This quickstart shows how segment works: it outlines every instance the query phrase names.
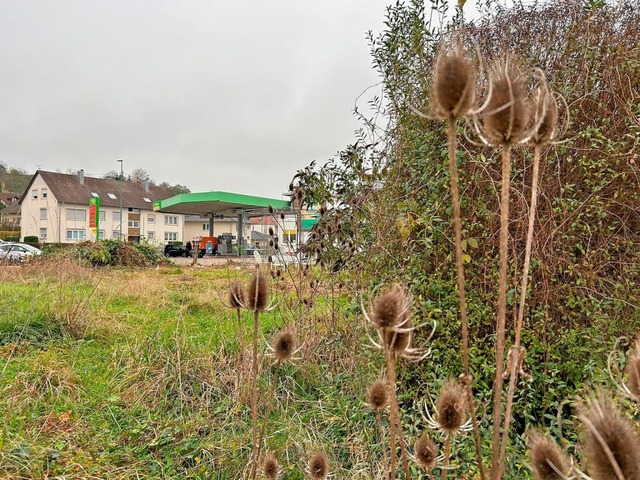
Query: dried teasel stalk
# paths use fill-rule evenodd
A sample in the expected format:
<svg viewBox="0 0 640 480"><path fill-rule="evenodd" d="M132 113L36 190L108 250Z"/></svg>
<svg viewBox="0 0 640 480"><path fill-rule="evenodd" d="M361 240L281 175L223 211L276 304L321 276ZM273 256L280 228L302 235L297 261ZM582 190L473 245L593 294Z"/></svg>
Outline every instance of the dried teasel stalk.
<svg viewBox="0 0 640 480"><path fill-rule="evenodd" d="M595 480L640 480L640 441L638 435L630 421L615 407L612 400L607 397L602 396L587 402L582 406L579 417L584 427L582 442L583 450L587 465L589 475Z"/></svg>
<svg viewBox="0 0 640 480"><path fill-rule="evenodd" d="M639 335L627 358L627 363L625 369L627 377L627 383L626 385L629 392L634 396L637 401L640 401L640 335Z"/></svg>
<svg viewBox="0 0 640 480"><path fill-rule="evenodd" d="M541 433L533 431L529 436L528 447L529 449L530 463L535 480L565 480L569 475L570 469L568 460L566 456L551 438Z"/></svg>

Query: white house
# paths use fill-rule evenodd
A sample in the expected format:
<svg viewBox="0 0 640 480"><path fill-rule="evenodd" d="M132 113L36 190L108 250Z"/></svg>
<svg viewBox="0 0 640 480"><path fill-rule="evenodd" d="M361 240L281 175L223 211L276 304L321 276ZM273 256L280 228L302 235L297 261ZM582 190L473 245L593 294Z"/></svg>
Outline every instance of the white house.
<svg viewBox="0 0 640 480"><path fill-rule="evenodd" d="M160 244L172 241L183 241L184 216L179 214L164 214L153 211L153 202L174 196L170 189L145 182L141 183L89 177L85 177L82 170L76 175L43 171L39 170L32 178L21 200L21 237L36 236L44 243L69 243L100 238L125 238L130 241L139 241L145 239L152 243ZM91 198L99 198L99 229L94 235L90 226L90 202Z"/></svg>

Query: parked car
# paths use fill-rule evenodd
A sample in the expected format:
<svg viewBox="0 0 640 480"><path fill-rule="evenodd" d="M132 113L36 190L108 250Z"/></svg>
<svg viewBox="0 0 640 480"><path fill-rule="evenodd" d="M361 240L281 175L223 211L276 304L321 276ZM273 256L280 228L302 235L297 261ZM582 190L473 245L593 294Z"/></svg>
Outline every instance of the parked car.
<svg viewBox="0 0 640 480"><path fill-rule="evenodd" d="M41 250L37 248L27 244L8 242L4 242L0 244L0 260L18 262L23 262L29 257L35 255L41 255Z"/></svg>
<svg viewBox="0 0 640 480"><path fill-rule="evenodd" d="M166 245L164 249L164 256L169 257L185 257L189 256L189 252L185 246L179 245Z"/></svg>

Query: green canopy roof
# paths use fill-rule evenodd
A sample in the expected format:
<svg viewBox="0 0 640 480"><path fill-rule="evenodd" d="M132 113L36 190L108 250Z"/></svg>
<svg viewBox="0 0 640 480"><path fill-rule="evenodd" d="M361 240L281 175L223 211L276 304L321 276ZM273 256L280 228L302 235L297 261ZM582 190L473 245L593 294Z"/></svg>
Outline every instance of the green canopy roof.
<svg viewBox="0 0 640 480"><path fill-rule="evenodd" d="M285 200L275 199L218 191L211 192L189 193L177 195L173 197L155 202L153 206L154 210L167 213L171 213L206 216L210 214L223 215L233 215L243 211L260 210L266 209L270 206L277 210L282 209L289 208L291 203Z"/></svg>

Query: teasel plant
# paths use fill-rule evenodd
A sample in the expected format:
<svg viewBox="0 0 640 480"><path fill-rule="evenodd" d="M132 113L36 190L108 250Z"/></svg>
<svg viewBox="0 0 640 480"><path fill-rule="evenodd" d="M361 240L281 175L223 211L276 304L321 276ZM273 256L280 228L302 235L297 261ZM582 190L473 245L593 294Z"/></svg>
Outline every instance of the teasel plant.
<svg viewBox="0 0 640 480"><path fill-rule="evenodd" d="M396 283L380 294L373 305L369 305L369 313L361 303L362 312L368 324L375 328L378 338L378 342L370 337L371 345L385 354L387 386L389 398L389 447L390 457L388 475L389 479L396 478L397 445L399 445L406 479L411 478L403 434L396 392L396 365L398 357L414 361L424 360L430 353L430 348L415 348L411 346L413 332L424 325L414 326L412 318L412 301L406 290ZM437 326L434 321L433 329L427 341L431 339Z"/></svg>
<svg viewBox="0 0 640 480"><path fill-rule="evenodd" d="M622 373L619 365L612 360L620 354L619 348L622 344L626 345L630 342L627 337L617 338L614 348L609 356L607 368L611 379L617 387L617 391L621 396L634 401L640 403L640 333L627 354L626 363L624 370L624 375L626 376L626 380L622 378Z"/></svg>
<svg viewBox="0 0 640 480"><path fill-rule="evenodd" d="M380 444L384 445L384 430L382 424L382 414L384 410L386 410L389 404L389 396L388 385L386 379L381 378L374 381L367 390L365 405L375 412L377 425L379 434ZM382 447L383 465L387 465L388 463L386 449Z"/></svg>
<svg viewBox="0 0 640 480"><path fill-rule="evenodd" d="M571 474L571 465L567 456L549 436L535 430L529 433L527 442L529 451L530 465L535 480L567 480Z"/></svg>
<svg viewBox="0 0 640 480"><path fill-rule="evenodd" d="M639 433L632 423L619 409L611 398L605 394L601 393L587 400L580 406L578 417L583 426L583 431L581 443L583 454L586 464L588 476L574 466L574 470L580 477L591 480L640 480L640 438Z"/></svg>
<svg viewBox="0 0 640 480"><path fill-rule="evenodd" d="M468 407L467 402L466 387L455 380L450 380L440 391L434 409L435 413L435 417L429 413L429 408L425 405L424 412L426 416L423 416L425 422L431 429L439 431L444 435L444 450L442 458L442 478L447 479L447 472L450 468L451 444L452 438L460 433L467 432L472 429L472 419L468 417ZM458 380L465 381L464 377Z"/></svg>
<svg viewBox="0 0 640 480"><path fill-rule="evenodd" d="M275 298L269 302L269 289L267 276L261 270L257 264L252 278L248 283L243 294L239 292L243 290L234 284L230 287L229 296L229 307L236 309L240 318L240 307L253 311L252 359L250 382L250 402L252 418L252 455L250 475L251 480L256 478L258 470L258 457L259 453L258 442L257 393L257 380L259 372L258 341L258 332L260 313L273 310L276 306Z"/></svg>
<svg viewBox="0 0 640 480"><path fill-rule="evenodd" d="M513 402L518 377L526 374L523 369L524 356L527 352L521 345L521 341L524 322L532 245L537 206L540 162L542 150L557 143L567 130L569 123L569 116L568 106L562 96L551 91L547 83L544 72L538 69L534 72L537 79L537 91L532 103L531 121L534 127L528 143L534 150L532 169L531 194L529 205L527 234L526 238L524 259L521 276L520 295L515 325L514 342L507 356L507 369L503 374L503 379L509 378L508 388L498 465L499 473L498 478L502 475L508 440L509 427L512 416ZM564 106L564 120L559 124L559 103Z"/></svg>
<svg viewBox="0 0 640 480"><path fill-rule="evenodd" d="M296 356L303 347L298 345L297 339L291 330L285 328L276 335L272 343L268 348L269 352L267 356L273 359L274 365L274 372L270 390L267 399L267 406L265 414L262 420L262 427L257 440L257 450L256 457L260 456L269 418L272 412L279 375L282 366L286 363L301 359Z"/></svg>
<svg viewBox="0 0 640 480"><path fill-rule="evenodd" d="M435 118L448 121L448 151L453 223L457 281L462 339L462 347L463 369L466 399L472 423L476 457L481 480L485 480L486 476L482 459L481 442L474 401L472 381L469 364L469 326L468 322L463 253L460 197L458 184L459 180L457 161L457 138L458 122L471 115L477 115L483 109L474 109L475 100L476 78L475 68L458 40L455 46L443 45L438 54L435 66L432 90L432 113ZM482 59L479 53L476 57L482 70Z"/></svg>
<svg viewBox="0 0 640 480"><path fill-rule="evenodd" d="M491 480L498 480L501 476L500 434L502 422L502 400L506 327L506 298L508 283L507 275L508 271L509 247L508 243L509 205L511 166L511 150L513 146L528 142L538 129L542 119L535 120L528 95L527 77L513 58L507 55L504 59L496 62L488 80L488 90L485 101L478 115L473 115L473 123L476 133L484 144L501 150L500 234L499 239L499 269L496 326L496 367L494 387Z"/></svg>

